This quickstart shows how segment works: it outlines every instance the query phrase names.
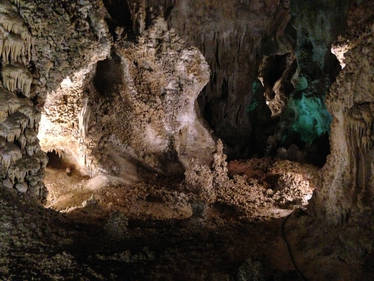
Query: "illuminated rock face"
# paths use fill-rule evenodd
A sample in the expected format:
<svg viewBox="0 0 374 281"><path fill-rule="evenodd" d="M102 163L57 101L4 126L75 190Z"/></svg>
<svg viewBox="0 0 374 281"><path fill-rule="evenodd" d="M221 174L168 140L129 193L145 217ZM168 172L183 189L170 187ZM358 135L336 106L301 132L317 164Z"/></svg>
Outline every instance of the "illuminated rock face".
<svg viewBox="0 0 374 281"><path fill-rule="evenodd" d="M266 146L267 139L261 133L267 125L274 131L278 130L269 120L271 111L266 111L265 99L275 106L269 109L280 116L289 109L294 116L288 127L297 132L304 143L309 143L329 130L330 117L323 104L323 99L336 75L330 68L334 57L326 49L339 32L332 27L340 25L340 19L326 7L326 15L318 16L319 23L314 25L311 19L316 16L300 3L289 6L287 1L242 1L237 5L215 1L163 1L160 11L158 1L133 1L126 12L129 19L124 21L112 17L113 26L104 22L108 14L102 1L80 1L71 6L62 1L50 4L34 1L3 1L0 5L0 52L3 65L1 69L2 87L0 94L1 179L5 185L25 191L23 184L36 186L26 192L41 194L41 180L46 159L40 151L36 134L40 123L40 143L45 151L56 149L64 154L82 173L90 175L104 174L118 178L130 177L131 181L138 181L137 165L165 175L182 175L192 157L204 164L211 163L214 141L201 116L205 114L216 135L228 140L225 144L231 154L247 155L248 142L253 137ZM347 124L348 113L340 108L333 93L339 91L333 87L333 92L327 95L328 110L333 116L332 134L349 134L336 120L343 120L362 144L356 144L332 137L333 152L326 167L330 167L337 151L351 162L347 152L354 148L360 154L370 155L370 110L361 104L360 108L349 105L353 121ZM353 85L358 85L354 97L347 98L350 104L370 103L370 79L366 78L359 83L354 81L346 87L351 94ZM368 173L356 172L358 186L367 186ZM348 53L344 77L337 79L348 81L349 62L354 61ZM331 18L326 34L319 31L325 18ZM356 62L369 74L370 62ZM365 48L360 56L370 58L370 49ZM323 189L320 198L335 197ZM263 97L263 92L270 95L275 93L276 101ZM275 78L268 75L273 69L277 74ZM44 107L42 122L38 111ZM308 31L310 36L304 37L301 30ZM283 66L279 69L272 67L278 62ZM294 154L300 155L300 151L292 146ZM359 168L365 164L353 160ZM184 24L187 17L192 19L188 24ZM290 22L295 24L296 30L292 30ZM26 164L27 170L17 168ZM329 7L335 1L327 1ZM301 33L287 38L292 33ZM210 9L222 5L221 9Z"/></svg>
<svg viewBox="0 0 374 281"><path fill-rule="evenodd" d="M138 44L132 44L125 47L126 41L118 41L112 51L103 52L96 64L88 65L80 71L63 80L58 90L47 94L39 135L42 147L46 151L56 149L63 152L81 172L91 175L105 174L126 181L137 180L136 165L140 163L150 169L166 175L182 175L190 160L194 158L202 164L209 164L212 160L212 154L214 150L214 143L198 114L198 108L195 102L200 92L209 80L209 68L200 52L195 48L189 47L174 33L169 31L165 21L161 18L154 22L154 25L140 35Z"/></svg>
<svg viewBox="0 0 374 281"><path fill-rule="evenodd" d="M41 121L41 109L44 105L47 92L55 91L63 79L83 68L93 65L99 60L105 58L110 47L110 39L105 39L106 29L103 18L105 11L101 2L89 2L83 1L68 11L61 12L65 3L60 2L47 3L28 1L1 1L0 6L0 53L2 65L1 69L0 108L0 184L21 193L25 193L41 201L45 200L46 192L43 183L44 170L47 163L47 157L40 147L40 143L37 137L40 123L43 131L46 124ZM72 23L68 14L73 18L77 18L75 29L72 33ZM85 34L85 40L78 39L78 33ZM83 51L91 59L87 61L79 50ZM89 17L87 11L92 10ZM71 52L72 45L75 52Z"/></svg>

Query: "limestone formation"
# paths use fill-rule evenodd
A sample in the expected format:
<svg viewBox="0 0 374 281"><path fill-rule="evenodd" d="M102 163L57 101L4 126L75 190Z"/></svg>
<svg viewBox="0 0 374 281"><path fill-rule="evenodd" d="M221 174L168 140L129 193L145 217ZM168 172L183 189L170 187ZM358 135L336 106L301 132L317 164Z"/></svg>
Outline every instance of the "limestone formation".
<svg viewBox="0 0 374 281"><path fill-rule="evenodd" d="M347 65L341 72L331 89L327 99L327 105L334 118L331 128L331 139L332 150L327 163L323 170L324 178L321 189L317 194L318 201L323 208L329 220L334 223L342 223L353 213L365 211L370 205L373 199L372 165L373 157L373 122L374 82L370 73L374 66L374 39L372 30L368 30L355 39L352 47L345 55Z"/></svg>
<svg viewBox="0 0 374 281"><path fill-rule="evenodd" d="M166 22L160 18L139 39L140 43L125 47L119 42L112 52L111 57L97 63L96 70L93 65L88 67L62 82L60 89L47 95L43 123L51 123L54 128L40 131L42 148L47 151L55 147L72 155L79 160L78 167L92 175L107 174L126 178L127 166L121 167L123 161L131 161L133 166L138 161L160 173L167 174L183 174L191 158L196 158L201 164L211 162L214 143L208 131L203 125L196 102L197 97L209 79L209 68L198 50L187 46L175 33L168 30ZM101 66L109 67L105 71L114 71L114 84L108 84L106 74L101 72ZM104 85L105 95L112 96L112 101L102 94L100 85ZM110 158L112 163L109 167L105 159ZM141 65L140 71L133 65ZM68 104L64 99L69 96ZM108 52L102 55L109 56Z"/></svg>
<svg viewBox="0 0 374 281"><path fill-rule="evenodd" d="M22 18L17 12L17 7L8 1L2 1L0 8L1 43L0 50L2 65L1 74L3 87L0 91L0 135L3 141L2 143L0 156L1 162L1 181L9 188L14 187L19 193L27 193L39 200L44 200L45 196L45 190L42 181L45 165L45 155L41 152L39 144L31 135L26 133L26 131L36 131L38 126L40 113L35 110L33 102L27 98L32 97L31 89L33 77L28 69L31 56L31 35ZM28 181L27 174L31 174L38 179L32 181ZM33 162L32 168L27 165L25 161L30 161L28 157L32 157L31 161Z"/></svg>
<svg viewBox="0 0 374 281"><path fill-rule="evenodd" d="M11 280L256 280L374 280L373 208L374 198L374 79L374 1L340 0L293 1L285 0L27 0L0 0L0 280Z"/></svg>

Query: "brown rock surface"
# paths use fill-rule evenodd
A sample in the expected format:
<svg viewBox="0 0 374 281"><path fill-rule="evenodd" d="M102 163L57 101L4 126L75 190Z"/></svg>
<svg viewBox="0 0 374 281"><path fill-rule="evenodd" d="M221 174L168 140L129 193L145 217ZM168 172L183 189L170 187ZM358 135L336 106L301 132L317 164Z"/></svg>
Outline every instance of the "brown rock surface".
<svg viewBox="0 0 374 281"><path fill-rule="evenodd" d="M280 1L156 0L60 0L5 0L0 3L0 271L0 280L231 280L374 280L373 172L374 68L373 1L346 1L324 0L301 2ZM330 136L331 151L322 170L306 163L304 155L321 152L297 143L277 147L282 136L277 136L271 118L280 115L300 73L307 76L312 95L334 82L326 97L326 105L333 118ZM280 158L245 158L250 154L259 153L270 144ZM346 20L344 7L349 7L345 32L331 45ZM330 47L343 67L335 81L337 61L329 51ZM227 161L227 153L244 159ZM252 111L253 100L261 105ZM320 9L336 5L336 9Z"/></svg>

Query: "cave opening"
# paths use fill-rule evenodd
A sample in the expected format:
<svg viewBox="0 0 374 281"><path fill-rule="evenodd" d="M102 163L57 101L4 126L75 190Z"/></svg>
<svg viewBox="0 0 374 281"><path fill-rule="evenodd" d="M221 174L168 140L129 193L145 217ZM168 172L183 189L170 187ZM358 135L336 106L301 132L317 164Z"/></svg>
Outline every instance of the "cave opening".
<svg viewBox="0 0 374 281"><path fill-rule="evenodd" d="M99 94L103 97L110 98L118 89L119 85L122 85L123 74L121 64L121 58L112 52L111 57L97 63L95 75L93 79L93 84Z"/></svg>
<svg viewBox="0 0 374 281"><path fill-rule="evenodd" d="M51 150L53 151L48 151L47 154L48 161L47 168L56 169L65 169L68 167L67 163L63 160L62 153L55 150Z"/></svg>

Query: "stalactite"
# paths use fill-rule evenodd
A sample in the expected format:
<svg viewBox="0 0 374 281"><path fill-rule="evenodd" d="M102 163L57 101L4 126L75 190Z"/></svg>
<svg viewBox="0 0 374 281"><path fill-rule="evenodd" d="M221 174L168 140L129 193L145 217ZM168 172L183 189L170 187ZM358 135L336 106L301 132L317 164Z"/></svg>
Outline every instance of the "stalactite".
<svg viewBox="0 0 374 281"><path fill-rule="evenodd" d="M21 36L24 40L31 41L31 36L28 29L23 20L17 13L13 12L4 13L0 12L0 24L3 28L9 32L12 32Z"/></svg>
<svg viewBox="0 0 374 281"><path fill-rule="evenodd" d="M21 128L19 125L19 124L12 122L12 121L8 116L8 118L5 122L1 123L0 124L0 136L6 138L7 142L12 143L17 139L19 138L22 132Z"/></svg>
<svg viewBox="0 0 374 281"><path fill-rule="evenodd" d="M1 42L3 46L0 46L1 53L3 62L8 63L13 62L18 62L20 63L27 62L29 57L30 57L30 48L20 36L13 33L9 33L9 35Z"/></svg>
<svg viewBox="0 0 374 281"><path fill-rule="evenodd" d="M24 25L23 19L16 13L14 12L10 13L1 13L0 16L0 24L9 32L13 32L13 28L14 29L20 30L21 28L19 27Z"/></svg>
<svg viewBox="0 0 374 281"><path fill-rule="evenodd" d="M30 72L24 67L20 65L7 65L3 67L2 74L3 83L6 88L10 91L13 92L17 90L21 90L23 94L27 97L30 95L31 86L33 77L32 76Z"/></svg>
<svg viewBox="0 0 374 281"><path fill-rule="evenodd" d="M88 124L90 116L90 111L88 105L88 99L85 99L83 103L83 106L81 111L78 116L79 129L81 136L82 139L85 139L88 128Z"/></svg>
<svg viewBox="0 0 374 281"><path fill-rule="evenodd" d="M30 99L29 100L33 78L32 74L28 71L27 67L31 59L32 37L23 19L18 13L21 2L20 0L0 0L0 53L2 65L1 71L2 83L4 88L0 87L0 170L3 171L0 177L3 183L5 182L9 188L16 188L20 193L30 192L30 187L32 187L31 192L37 191L35 196L42 196L40 192L41 186L41 169L46 165L45 160L45 155L41 153L36 130L40 121L40 113L35 110L33 103ZM27 98L21 98L16 95L21 93ZM27 5L27 2L22 2L23 5ZM4 175L4 167L6 170Z"/></svg>
<svg viewBox="0 0 374 281"><path fill-rule="evenodd" d="M19 7L22 1L23 0L9 0L9 1L18 7Z"/></svg>
<svg viewBox="0 0 374 281"><path fill-rule="evenodd" d="M28 144L27 148L26 146L26 151L28 156L32 156L37 152L39 151L40 147L38 142L36 140L36 142Z"/></svg>
<svg viewBox="0 0 374 281"><path fill-rule="evenodd" d="M22 158L22 154L19 148L14 144L12 144L8 143L5 147L1 148L0 149L0 163L8 169L11 164L17 161Z"/></svg>
<svg viewBox="0 0 374 281"><path fill-rule="evenodd" d="M15 7L9 3L10 2L4 0L0 2L0 14L11 14L16 12Z"/></svg>
<svg viewBox="0 0 374 281"><path fill-rule="evenodd" d="M21 135L18 139L17 141L23 151L25 149L27 142L27 140L25 136L23 135Z"/></svg>

